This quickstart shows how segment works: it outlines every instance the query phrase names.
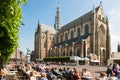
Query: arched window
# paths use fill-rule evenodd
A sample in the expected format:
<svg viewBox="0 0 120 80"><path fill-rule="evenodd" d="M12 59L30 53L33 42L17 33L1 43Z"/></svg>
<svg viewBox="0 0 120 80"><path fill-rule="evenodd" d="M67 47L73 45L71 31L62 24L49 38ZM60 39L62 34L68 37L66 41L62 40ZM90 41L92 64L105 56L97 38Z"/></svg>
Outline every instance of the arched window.
<svg viewBox="0 0 120 80"><path fill-rule="evenodd" d="M80 28L78 28L77 31L77 35L78 37L82 34L80 32Z"/></svg>
<svg viewBox="0 0 120 80"><path fill-rule="evenodd" d="M65 50L63 53L63 56L65 56Z"/></svg>
<svg viewBox="0 0 120 80"><path fill-rule="evenodd" d="M61 34L61 43L63 40L63 36Z"/></svg>
<svg viewBox="0 0 120 80"><path fill-rule="evenodd" d="M80 56L81 58L80 49L78 47L77 52L77 56Z"/></svg>
<svg viewBox="0 0 120 80"><path fill-rule="evenodd" d="M65 33L65 40L68 40L68 35L69 34Z"/></svg>
<svg viewBox="0 0 120 80"><path fill-rule="evenodd" d="M89 32L89 27L87 23L84 28L84 34L88 34Z"/></svg>
<svg viewBox="0 0 120 80"><path fill-rule="evenodd" d="M73 31L71 31L71 40L73 37Z"/></svg>
<svg viewBox="0 0 120 80"><path fill-rule="evenodd" d="M59 49L57 54L58 58L60 56L59 53Z"/></svg>
<svg viewBox="0 0 120 80"><path fill-rule="evenodd" d="M70 56L72 56L72 50L70 50Z"/></svg>

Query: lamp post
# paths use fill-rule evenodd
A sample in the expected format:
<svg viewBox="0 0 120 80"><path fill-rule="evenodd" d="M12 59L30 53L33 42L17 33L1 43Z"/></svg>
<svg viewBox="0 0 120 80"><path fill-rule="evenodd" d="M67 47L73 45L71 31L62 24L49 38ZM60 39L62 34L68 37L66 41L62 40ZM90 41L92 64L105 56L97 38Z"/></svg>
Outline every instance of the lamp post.
<svg viewBox="0 0 120 80"><path fill-rule="evenodd" d="M55 45L55 56L57 56L57 50L56 49L57 47Z"/></svg>

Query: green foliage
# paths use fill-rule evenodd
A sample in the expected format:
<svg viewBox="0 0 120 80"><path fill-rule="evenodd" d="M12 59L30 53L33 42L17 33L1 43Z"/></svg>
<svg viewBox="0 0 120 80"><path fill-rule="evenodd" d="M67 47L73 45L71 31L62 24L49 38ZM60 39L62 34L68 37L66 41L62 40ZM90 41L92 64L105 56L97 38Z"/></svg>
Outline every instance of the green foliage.
<svg viewBox="0 0 120 80"><path fill-rule="evenodd" d="M66 57L60 56L62 57L47 57L42 59L45 61L54 61L58 62L61 61L59 62L68 61L70 60L70 57Z"/></svg>
<svg viewBox="0 0 120 80"><path fill-rule="evenodd" d="M18 36L19 32L19 28L22 22L21 23L22 17L22 11L20 5L26 3L26 0L0 0L0 58L4 60L5 62L9 59L11 55L15 50L18 45L18 41L19 37Z"/></svg>

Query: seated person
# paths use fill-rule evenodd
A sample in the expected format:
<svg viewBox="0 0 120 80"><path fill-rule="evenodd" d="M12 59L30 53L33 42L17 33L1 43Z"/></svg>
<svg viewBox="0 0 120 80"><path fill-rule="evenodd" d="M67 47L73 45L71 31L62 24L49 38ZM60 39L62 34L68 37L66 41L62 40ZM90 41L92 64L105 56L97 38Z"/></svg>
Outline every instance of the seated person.
<svg viewBox="0 0 120 80"><path fill-rule="evenodd" d="M85 79L91 80L92 76L91 78L91 74L87 69L83 69L82 74L82 78L87 78Z"/></svg>
<svg viewBox="0 0 120 80"><path fill-rule="evenodd" d="M36 80L36 78L34 72L30 72L30 80Z"/></svg>
<svg viewBox="0 0 120 80"><path fill-rule="evenodd" d="M41 74L41 78L37 79L40 80L48 80L46 77L46 73L42 72Z"/></svg>

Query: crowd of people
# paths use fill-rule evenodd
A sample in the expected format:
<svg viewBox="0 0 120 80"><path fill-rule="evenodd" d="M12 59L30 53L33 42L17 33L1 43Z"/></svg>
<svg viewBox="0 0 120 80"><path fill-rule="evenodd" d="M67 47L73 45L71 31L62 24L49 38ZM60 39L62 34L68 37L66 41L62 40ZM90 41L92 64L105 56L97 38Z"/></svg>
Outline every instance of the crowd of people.
<svg viewBox="0 0 120 80"><path fill-rule="evenodd" d="M17 64L17 66L14 64L10 65L12 64L9 64L5 66L4 67L1 71L0 74L0 80L19 80L20 77L18 79L18 75L19 76L22 76L22 80L119 80L120 76L119 65L117 64L111 64L108 66L106 71L100 73L100 76L95 76L97 77L93 78L89 70L86 69L88 68L78 69L69 67L65 66L67 67L62 67L58 65L57 67L48 65L42 64L31 63L27 64L21 62ZM11 71L12 71L16 70L18 72L13 74L14 75L12 79L8 78L10 79L7 79L6 76L11 73ZM17 74L17 78L16 76Z"/></svg>
<svg viewBox="0 0 120 80"><path fill-rule="evenodd" d="M76 70L76 68L72 68L66 67L68 68L59 66L57 67L52 67L48 65L39 64L35 64L34 63L25 65L20 64L18 67L19 71L21 70L23 75L24 74L31 75L29 76L30 80L81 80L82 78L84 79L88 79L90 80L92 78L91 75L91 74L86 68L81 70Z"/></svg>
<svg viewBox="0 0 120 80"><path fill-rule="evenodd" d="M120 69L119 64L115 63L113 65L111 62L109 66L108 66L106 71L107 77L114 78L112 79L116 80L120 79Z"/></svg>
<svg viewBox="0 0 120 80"><path fill-rule="evenodd" d="M55 67L48 65L42 64L28 63L30 64L20 63L18 64L16 65L18 66L11 64L9 64L5 66L4 67L1 71L0 74L0 78L1 78L0 80L7 80L6 76L12 71L17 70L17 73L13 75L15 75L19 76L17 75L24 76L22 77L26 80L81 80L82 78L86 79L85 78L89 79L93 78L91 76L91 74L86 68L81 70L77 70L76 68L62 67L61 66ZM20 80L16 77L15 77L11 79L9 77L9 80L18 80L16 79Z"/></svg>

